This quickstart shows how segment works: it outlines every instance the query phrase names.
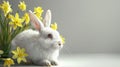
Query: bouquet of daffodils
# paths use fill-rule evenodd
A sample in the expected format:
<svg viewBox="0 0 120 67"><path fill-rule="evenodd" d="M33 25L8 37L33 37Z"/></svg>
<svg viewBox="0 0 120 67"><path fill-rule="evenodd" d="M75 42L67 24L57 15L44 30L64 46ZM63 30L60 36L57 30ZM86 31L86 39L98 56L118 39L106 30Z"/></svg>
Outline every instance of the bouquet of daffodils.
<svg viewBox="0 0 120 67"><path fill-rule="evenodd" d="M25 54L25 49L23 48L17 47L17 49L13 51L10 52L11 44L12 39L19 33L25 30L26 28L27 30L30 26L29 22L30 20L29 16L26 10L27 6L26 8L26 5L24 1L21 2L21 0L18 4L18 7L19 9L15 11L11 8L11 6L9 2L10 1L2 1L4 2L0 3L0 60L4 61L4 67L8 66L9 67L10 67L10 65L14 64L13 58L14 59L16 59L19 65L22 62L20 61L26 62L25 56L26 57L28 56L26 52ZM41 7L37 6L39 7L34 7L34 13L42 22L42 15L43 11L42 7ZM57 30L57 24L55 23L53 24L51 24L51 28L54 28L52 29ZM13 54L12 58L9 58L9 54L11 53ZM61 35L62 41L64 44L64 40L65 40ZM19 12L20 12L24 15L19 15L18 11ZM14 11L14 13L12 12Z"/></svg>
<svg viewBox="0 0 120 67"><path fill-rule="evenodd" d="M12 10L11 6L8 1L2 1L4 2L0 4L0 48L3 52L4 53L0 56L3 57L8 57L8 56L10 49L11 46L10 45L12 39L19 33L28 28L29 28L29 20L30 20L27 12L26 11L26 6L24 1L19 3L18 6L19 9L21 9L19 10L25 14L23 16L19 16L19 13L18 12L14 13L12 13L13 9ZM17 11L19 11L18 9Z"/></svg>

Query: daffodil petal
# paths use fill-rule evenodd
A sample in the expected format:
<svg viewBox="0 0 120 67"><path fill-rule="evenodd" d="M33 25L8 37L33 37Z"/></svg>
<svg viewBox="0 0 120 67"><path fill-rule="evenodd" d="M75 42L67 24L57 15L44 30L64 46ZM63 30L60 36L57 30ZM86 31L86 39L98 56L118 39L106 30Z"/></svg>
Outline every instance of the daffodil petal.
<svg viewBox="0 0 120 67"><path fill-rule="evenodd" d="M23 62L27 62L27 61L24 57L23 60L22 58Z"/></svg>
<svg viewBox="0 0 120 67"><path fill-rule="evenodd" d="M11 58L15 59L19 56L15 55Z"/></svg>
<svg viewBox="0 0 120 67"><path fill-rule="evenodd" d="M18 58L17 61L19 65L21 61L21 58Z"/></svg>
<svg viewBox="0 0 120 67"><path fill-rule="evenodd" d="M22 24L20 23L18 23L17 26L22 27Z"/></svg>
<svg viewBox="0 0 120 67"><path fill-rule="evenodd" d="M17 12L15 15L16 18L19 18L19 16Z"/></svg>
<svg viewBox="0 0 120 67"><path fill-rule="evenodd" d="M14 54L17 54L16 51L17 50L11 52Z"/></svg>

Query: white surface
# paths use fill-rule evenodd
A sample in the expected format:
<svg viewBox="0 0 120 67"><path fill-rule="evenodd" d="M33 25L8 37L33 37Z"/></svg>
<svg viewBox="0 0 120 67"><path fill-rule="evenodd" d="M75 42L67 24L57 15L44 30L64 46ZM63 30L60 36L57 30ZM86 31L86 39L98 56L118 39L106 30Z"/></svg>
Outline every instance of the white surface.
<svg viewBox="0 0 120 67"><path fill-rule="evenodd" d="M61 56L59 60L60 62L60 67L62 66L65 67L69 67L67 66L72 67L120 67L120 54L78 54L80 55L76 55L72 56L72 55Z"/></svg>
<svg viewBox="0 0 120 67"><path fill-rule="evenodd" d="M58 66L55 67L120 67L120 54L81 54L73 55L75 54L69 55L71 54L67 55L64 55L59 57L59 61L60 65ZM36 66L32 65L34 66L11 66L14 67L42 67L40 66Z"/></svg>

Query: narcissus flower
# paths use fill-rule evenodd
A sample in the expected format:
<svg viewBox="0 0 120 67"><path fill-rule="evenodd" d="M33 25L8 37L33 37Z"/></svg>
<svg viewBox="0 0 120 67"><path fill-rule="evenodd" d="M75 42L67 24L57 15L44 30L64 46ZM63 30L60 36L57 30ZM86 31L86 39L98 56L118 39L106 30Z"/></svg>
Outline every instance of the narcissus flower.
<svg viewBox="0 0 120 67"><path fill-rule="evenodd" d="M21 61L26 62L27 62L26 58L24 58L28 56L29 55L25 53L25 49L24 48L20 49L20 47L17 47L17 49L13 51L12 52L14 56L11 58L16 59L17 59L18 64L22 63L21 62Z"/></svg>
<svg viewBox="0 0 120 67"><path fill-rule="evenodd" d="M28 24L30 20L28 13L25 13L23 17L23 19L24 19L26 24Z"/></svg>
<svg viewBox="0 0 120 67"><path fill-rule="evenodd" d="M9 66L14 65L14 61L10 58L6 58L8 59L3 59L4 61L4 67L11 67Z"/></svg>
<svg viewBox="0 0 120 67"><path fill-rule="evenodd" d="M22 2L20 2L19 6L18 4L19 9L21 9L23 11L27 10L26 9L26 5L24 1Z"/></svg>
<svg viewBox="0 0 120 67"><path fill-rule="evenodd" d="M34 13L41 13L42 15L43 11L42 7L35 7L34 9Z"/></svg>
<svg viewBox="0 0 120 67"><path fill-rule="evenodd" d="M43 19L42 16L43 11L42 7L35 7L34 10L35 15L40 19L42 20Z"/></svg>
<svg viewBox="0 0 120 67"><path fill-rule="evenodd" d="M57 30L57 23L53 23L52 25L51 23L51 27L53 30Z"/></svg>
<svg viewBox="0 0 120 67"><path fill-rule="evenodd" d="M5 16L10 12L12 12L12 10L11 6L8 1L3 1L3 4L0 5L0 7L3 11Z"/></svg>
<svg viewBox="0 0 120 67"><path fill-rule="evenodd" d="M62 41L63 44L65 44L65 39L61 34L60 37Z"/></svg>
<svg viewBox="0 0 120 67"><path fill-rule="evenodd" d="M15 30L17 27L22 27L22 23L24 20L20 18L19 19L19 14L17 13L16 12L15 17L11 15L10 16L11 20L10 25L12 25Z"/></svg>

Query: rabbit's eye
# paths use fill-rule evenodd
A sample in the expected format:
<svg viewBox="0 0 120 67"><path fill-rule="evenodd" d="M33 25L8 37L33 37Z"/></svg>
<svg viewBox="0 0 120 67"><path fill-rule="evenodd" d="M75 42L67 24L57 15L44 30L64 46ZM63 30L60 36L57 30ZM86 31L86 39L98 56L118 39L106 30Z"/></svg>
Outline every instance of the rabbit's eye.
<svg viewBox="0 0 120 67"><path fill-rule="evenodd" d="M53 38L52 34L48 34L47 37L52 39Z"/></svg>

